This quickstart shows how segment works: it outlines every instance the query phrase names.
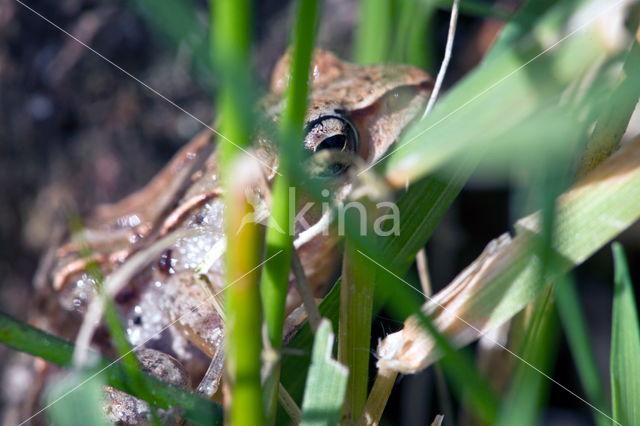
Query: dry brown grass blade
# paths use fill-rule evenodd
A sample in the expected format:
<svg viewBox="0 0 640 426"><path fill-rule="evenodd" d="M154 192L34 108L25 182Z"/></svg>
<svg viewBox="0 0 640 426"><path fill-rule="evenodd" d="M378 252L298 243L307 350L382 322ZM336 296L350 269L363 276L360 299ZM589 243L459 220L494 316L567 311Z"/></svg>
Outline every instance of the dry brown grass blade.
<svg viewBox="0 0 640 426"><path fill-rule="evenodd" d="M506 234L491 242L480 256L445 288L430 299L423 307L423 311L432 317L435 325L458 347L465 345L510 319L538 294L544 282L554 277L551 273L540 280L540 259L534 247L541 225L540 215L535 213L518 221L516 236L512 239ZM557 201L554 252L559 262L552 273L560 274L580 263L638 219L640 214L640 137L624 147L560 197ZM386 337L378 347L378 367L391 369L403 373L414 373L427 367L439 357L435 342L414 317L410 317L402 330Z"/></svg>
<svg viewBox="0 0 640 426"><path fill-rule="evenodd" d="M442 426L444 418L444 416L442 415L437 415L434 420L431 424L431 426Z"/></svg>

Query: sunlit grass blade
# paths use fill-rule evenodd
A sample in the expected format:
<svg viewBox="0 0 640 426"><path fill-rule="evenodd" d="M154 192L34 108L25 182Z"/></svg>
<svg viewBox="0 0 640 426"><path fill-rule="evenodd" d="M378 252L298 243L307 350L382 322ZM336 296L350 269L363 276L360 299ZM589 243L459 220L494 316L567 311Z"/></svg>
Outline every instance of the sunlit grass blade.
<svg viewBox="0 0 640 426"><path fill-rule="evenodd" d="M429 116L411 129L397 145L385 166L385 174L391 182L399 187L459 158L463 152L481 155L490 147L492 153L502 153L501 166L506 169L514 155L522 155L520 148L535 146L538 151L555 147L546 144L542 147L546 140L544 131L557 125L566 125L576 120L569 105L559 106L559 99L563 92L597 61L614 57L620 51L611 48L600 34L595 22L614 13L616 4L603 4L601 9L589 15L584 15L580 27L570 33L565 32L566 27L563 23L568 5L559 4L550 9L532 30L510 42L510 46L472 72L443 98ZM533 134L522 131L522 124L536 130ZM571 6L577 14L581 4ZM573 125L579 133L579 122ZM492 169L497 165L492 163L487 166ZM549 124L549 118L554 119L554 124Z"/></svg>
<svg viewBox="0 0 640 426"><path fill-rule="evenodd" d="M0 342L16 350L36 356L61 367L71 367L74 349L72 344L55 336L34 328L10 317L0 312ZM222 424L222 410L219 405L187 391L162 382L149 376L142 374L145 387L149 392L154 401L147 401L160 408L168 408L172 406L180 406L184 414L184 418L195 424L204 425L211 425ZM96 371L102 371L108 385L121 390L144 400L144 395L138 394L136 388L123 365L103 357L96 355L98 360L94 367Z"/></svg>
<svg viewBox="0 0 640 426"><path fill-rule="evenodd" d="M588 400L595 406L604 411L608 411L604 393L605 389L598 371L594 353L590 341L585 317L581 307L579 295L574 281L569 276L558 281L555 287L555 300L560 319L565 333L567 337L572 356L575 362L576 369ZM600 426L604 426L611 423L599 413L594 412L594 421Z"/></svg>
<svg viewBox="0 0 640 426"><path fill-rule="evenodd" d="M636 38L632 39L632 43L623 66L621 80L609 96L606 103L602 106L600 116L597 121L592 137L587 145L587 149L584 154L581 174L585 174L603 161L617 149L640 97L640 26L636 34Z"/></svg>
<svg viewBox="0 0 640 426"><path fill-rule="evenodd" d="M335 336L332 331L331 322L323 318L317 331L313 348L312 361L309 369L302 409L302 425L327 425L338 424L343 404L347 386L347 378L350 373L346 367L332 358L333 347Z"/></svg>
<svg viewBox="0 0 640 426"><path fill-rule="evenodd" d="M228 184L229 196L226 197L225 224L229 235L225 274L228 283L232 283L226 290L226 363L231 390L230 411L231 425L248 425L264 423L263 392L261 380L262 358L262 310L259 285L260 281L260 266L263 253L262 242L263 230L258 223L243 223L242 219L254 211L244 195L259 182L259 167L253 159L241 153L227 170L236 173L235 181ZM277 252L273 256L282 254Z"/></svg>
<svg viewBox="0 0 640 426"><path fill-rule="evenodd" d="M264 423L263 391L261 382L262 328L262 307L259 288L261 261L263 257L263 232L258 223L250 221L245 223L242 219L254 213L246 195L256 188L262 177L262 162L247 150L252 143L253 129L251 116L254 105L250 71L251 3L247 0L211 2L211 11L214 65L221 78L221 90L218 96L218 112L220 116L220 133L225 136L220 142L220 162L222 183L225 193L224 227L227 238L227 250L225 254L225 283L234 283L226 289L226 363L230 392L226 394L225 407L228 411L228 423L234 425L255 425Z"/></svg>
<svg viewBox="0 0 640 426"><path fill-rule="evenodd" d="M633 288L625 255L622 246L618 243L613 243L613 249L615 268L615 290L613 306L612 333L610 365L613 416L616 421L623 425L633 425L640 424L640 361L640 332L639 321Z"/></svg>
<svg viewBox="0 0 640 426"><path fill-rule="evenodd" d="M497 420L496 425L503 426L518 424L523 426L537 424L540 415L539 411L550 384L549 380L542 375L549 373L554 356L557 343L557 319L552 301L550 288L544 296L535 301L533 316L527 325L528 329L519 354L524 361L516 364L509 390L502 401L500 413Z"/></svg>

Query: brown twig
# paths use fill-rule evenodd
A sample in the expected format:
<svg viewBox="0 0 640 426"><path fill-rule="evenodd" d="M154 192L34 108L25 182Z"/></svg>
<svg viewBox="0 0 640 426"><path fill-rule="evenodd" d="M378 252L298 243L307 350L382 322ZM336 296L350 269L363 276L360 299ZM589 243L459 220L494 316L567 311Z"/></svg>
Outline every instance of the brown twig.
<svg viewBox="0 0 640 426"><path fill-rule="evenodd" d="M431 296L432 292L432 288L425 249L424 248L420 249L416 256L416 264L418 272L419 278L423 293L427 296Z"/></svg>
<svg viewBox="0 0 640 426"><path fill-rule="evenodd" d="M175 229L182 222L192 209L200 206L214 198L216 198L222 194L222 188L216 188L208 192L196 195L183 202L174 210L171 213L163 222L160 232L160 236L163 236Z"/></svg>
<svg viewBox="0 0 640 426"><path fill-rule="evenodd" d="M321 319L321 315L317 306L302 264L296 250L292 250L292 270L294 274L296 287L301 296L307 313L310 326L314 334L315 334Z"/></svg>

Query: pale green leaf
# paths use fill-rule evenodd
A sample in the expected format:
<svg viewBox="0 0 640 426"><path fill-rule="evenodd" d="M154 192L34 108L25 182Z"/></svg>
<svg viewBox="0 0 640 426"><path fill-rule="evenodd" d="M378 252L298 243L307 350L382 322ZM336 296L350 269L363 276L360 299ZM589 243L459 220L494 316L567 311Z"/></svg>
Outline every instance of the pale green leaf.
<svg viewBox="0 0 640 426"><path fill-rule="evenodd" d="M105 378L99 374L94 376L87 372L70 372L63 379L55 382L47 392L46 401L49 406L46 410L52 425L77 426L91 425L104 426L109 424L103 413L102 406L104 399Z"/></svg>
<svg viewBox="0 0 640 426"><path fill-rule="evenodd" d="M530 30L522 32L517 31L505 39L497 53L493 54L445 95L428 117L409 130L396 146L385 167L386 177L395 185L400 187L461 158L463 153L481 156L489 149L493 163L486 164L492 171L495 167L494 153L501 153L500 165L507 169L514 157L526 158L531 150L539 153L559 147L549 135L572 130L579 133L582 125L562 111L571 109L571 105L563 101L569 88L596 64L614 57L622 50L623 46L612 46L606 36L602 34L600 22L609 19L612 26L623 25L614 18L623 4L612 5L600 4L594 11L584 10L587 1L559 2L547 11L542 10L543 15ZM566 20L573 22L570 31Z"/></svg>
<svg viewBox="0 0 640 426"><path fill-rule="evenodd" d="M335 336L332 331L331 322L323 318L317 331L314 343L311 364L306 385L302 408L302 425L333 425L339 422L347 386L348 372L347 368L332 358L333 347Z"/></svg>

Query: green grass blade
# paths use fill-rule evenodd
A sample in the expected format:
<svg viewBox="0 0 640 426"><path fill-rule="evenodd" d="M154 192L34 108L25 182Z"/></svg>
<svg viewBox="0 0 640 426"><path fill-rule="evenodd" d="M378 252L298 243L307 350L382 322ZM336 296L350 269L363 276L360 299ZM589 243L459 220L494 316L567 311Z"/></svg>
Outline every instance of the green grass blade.
<svg viewBox="0 0 640 426"><path fill-rule="evenodd" d="M354 423L360 417L366 401L369 381L369 368L371 329L374 289L374 277L368 264L364 263L362 257L354 249L348 240L345 245L340 302L338 360L346 366L350 372L348 382L347 395L345 403L344 421Z"/></svg>
<svg viewBox="0 0 640 426"><path fill-rule="evenodd" d="M224 225L227 238L227 249L225 255L225 283L230 286L226 289L226 324L225 331L226 367L228 374L230 390L228 420L231 425L255 425L264 423L263 390L261 381L262 331L262 307L259 287L260 281L260 265L263 254L263 232L258 223L243 223L242 219L255 212L244 195L257 185L260 165L246 150L252 143L253 129L251 116L254 104L250 70L251 22L251 2L247 0L211 2L214 65L221 78L221 91L218 96L218 111L220 118L220 133L224 135L219 145L222 183L225 194Z"/></svg>
<svg viewBox="0 0 640 426"><path fill-rule="evenodd" d="M137 393L143 395L143 399L147 401L153 401L150 390L145 385L139 363L131 345L127 339L125 331L118 314L114 301L106 296L103 291L99 291L104 299L105 308L104 313L106 323L110 333L112 342L116 349L124 366L136 389ZM150 402L152 424L159 425L159 421L154 404Z"/></svg>
<svg viewBox="0 0 640 426"><path fill-rule="evenodd" d="M314 336L308 323L305 323L287 345L283 353L282 366L282 374L281 379L282 383L291 395L297 401L301 401L305 384L308 367L311 361L311 350L314 340ZM323 318L328 319L332 324L332 328L337 328L338 324L340 297L340 281L338 281L322 301L319 306L319 310Z"/></svg>
<svg viewBox="0 0 640 426"><path fill-rule="evenodd" d="M549 291L545 296L534 302L534 311L532 320L528 323L528 331L523 341L521 356L529 365L522 362L516 365L514 375L507 395L503 398L500 413L495 424L499 426L507 426L516 424L524 426L538 424L539 410L550 383L541 373L548 374L551 368L558 336L556 324L557 320Z"/></svg>
<svg viewBox="0 0 640 426"><path fill-rule="evenodd" d="M609 96L606 103L602 106L601 112L583 158L581 173L585 174L611 155L618 147L640 97L640 40L640 36L633 40L623 66L621 80ZM640 28L637 33L640 34Z"/></svg>
<svg viewBox="0 0 640 426"><path fill-rule="evenodd" d="M277 176L273 187L271 213L269 220L270 225L267 230L266 237L266 258L270 258L278 253L281 253L264 266L261 282L261 294L264 310L267 335L271 346L276 352L281 348L282 340L286 297L289 284L289 275L292 251L292 237L288 231L291 227L291 223L293 219L290 209L290 203L295 203L294 196L290 193L291 183L288 175Z"/></svg>
<svg viewBox="0 0 640 426"><path fill-rule="evenodd" d="M61 380L54 383L52 387L47 390L46 404L51 406L47 410L47 414L52 424L62 426L82 426L86 425L107 426L109 423L103 415L104 385L104 375L99 375L87 381L90 377L91 371L81 373L75 372L67 375ZM80 385L83 390L76 392L71 390Z"/></svg>
<svg viewBox="0 0 640 426"><path fill-rule="evenodd" d="M335 336L332 331L331 322L323 318L319 326L313 347L312 361L309 371L302 408L302 425L308 426L315 425L327 425L338 424L346 392L349 373L347 368L332 358L333 346Z"/></svg>
<svg viewBox="0 0 640 426"><path fill-rule="evenodd" d="M300 155L299 148L300 138L303 134L303 129L306 113L307 99L309 91L308 82L311 70L309 65L312 59L313 50L318 22L319 4L318 0L299 0L292 43L290 77L287 92L286 104L281 123L281 130L284 136L288 136L283 141L283 155L291 158L289 166L295 165Z"/></svg>
<svg viewBox="0 0 640 426"><path fill-rule="evenodd" d="M186 53L193 63L203 85L211 85L211 64L208 58L208 30L205 19L199 19L199 11L192 2L188 2L177 0L165 0L161 1L145 0L127 0L137 13L150 23L153 28L177 48L181 48L181 52Z"/></svg>
<svg viewBox="0 0 640 426"><path fill-rule="evenodd" d="M510 19L510 23L501 31L493 45L483 60L483 61L488 62L501 55L511 48L528 33L531 32L540 19L558 0L530 0L520 7L517 13Z"/></svg>
<svg viewBox="0 0 640 426"><path fill-rule="evenodd" d="M383 248L382 252L387 253L383 262L400 275L404 275L412 264L418 251L426 242L444 214L459 192L473 170L474 162L470 161L458 168L458 172L449 177L437 176L426 178L412 185L397 203L401 213L400 232L398 236L381 237L379 241L364 243L362 248L369 249L379 246ZM305 375L299 372L305 371L309 363L309 354L313 338L310 328L306 323L287 346L288 352L283 355L283 371L282 380L284 385L296 400L300 398ZM323 300L319 307L322 315L331 319L336 327L338 318L340 286L338 282ZM404 316L398 316L401 320L413 311L404 311ZM376 284L383 288L388 282L384 281ZM368 252L366 252L382 262L384 258L379 258ZM376 297L385 297L376 293ZM414 305L418 306L419 302L415 301ZM388 284L393 287L397 284Z"/></svg>
<svg viewBox="0 0 640 426"><path fill-rule="evenodd" d="M299 142L302 138L308 92L308 80L315 36L315 30L317 23L318 1L299 1L293 41L290 76L285 109L280 126L281 150L281 159L280 170L283 176L278 176L274 185L271 224L267 232L267 258L278 250L282 250L284 254L265 265L262 287L266 321L269 338L273 347L277 349L281 346L284 317L284 304L287 292L291 259L292 237L291 233L293 218L290 206L296 202L290 196L290 191L295 188L291 174L299 159Z"/></svg>
<svg viewBox="0 0 640 426"><path fill-rule="evenodd" d="M387 178L397 186L413 181L457 159L465 152L474 152L480 157L489 147L492 153L502 153L500 165L507 168L514 157L526 157L527 152L519 152L525 147L536 147L538 151L556 146L545 144L551 128L564 124L563 132L575 127L577 132L581 131L578 119L572 116L570 105L559 106L559 100L563 92L600 58L611 58L618 54L601 43L594 43L598 38L598 27L593 19L584 21L584 28L569 35L564 32L568 5L561 2L547 11L531 30L509 42L510 46L490 60L486 61L444 96L428 117L409 130L396 147L384 167ZM610 5L602 5L603 11L590 17L594 18L612 10ZM486 168L493 170L496 164L492 161ZM565 41L557 45L552 43L567 37ZM572 5L574 13L578 6Z"/></svg>
<svg viewBox="0 0 640 426"><path fill-rule="evenodd" d="M256 223L242 223L242 219L253 212L252 207L245 198L245 190L255 185L256 181L242 178L243 173L246 177L256 170L252 167L248 173L240 168L236 169L236 183L231 182L224 187L228 189L225 208L225 226L228 239L225 268L226 287L226 321L225 326L226 354L225 365L227 369L231 391L230 424L237 425L255 425L264 423L263 391L261 374L262 368L262 309L259 284L263 251L262 246L263 229Z"/></svg>
<svg viewBox="0 0 640 426"><path fill-rule="evenodd" d="M5 314L0 312L0 342L16 350L36 356L61 367L71 367L74 347L71 343L21 322ZM185 390L174 387L142 373L145 388L150 390L153 401L148 401L161 408L167 408L173 406L180 406L184 412L184 418L196 424L203 425L222 425L222 408L217 404ZM105 375L107 384L144 400L144 396L138 393L124 366L104 357L98 356L98 361L95 367L97 371L101 371Z"/></svg>
<svg viewBox="0 0 640 426"><path fill-rule="evenodd" d="M429 70L436 68L433 64L435 54L434 49L434 43L430 42L424 43L428 38L432 38L434 32L432 27L433 18L436 8L435 2L429 1L402 0L398 2L398 17L394 26L394 34L390 56L391 60L397 63L408 63Z"/></svg>
<svg viewBox="0 0 640 426"><path fill-rule="evenodd" d="M359 22L356 30L354 46L355 46L354 57L356 62L364 64L378 63L386 61L388 56L389 42L391 34L391 4L389 0L359 0Z"/></svg>
<svg viewBox="0 0 640 426"><path fill-rule="evenodd" d="M400 214L400 234L387 237L380 237L375 246L383 247L381 251L385 256L378 259L391 269L401 275L405 274L413 263L417 253L426 243L438 224L453 202L472 173L477 163L475 158L469 157L447 175L436 174L423 179L411 185L407 191L398 199L397 204ZM372 255L369 250L365 250L367 254Z"/></svg>
<svg viewBox="0 0 640 426"><path fill-rule="evenodd" d="M266 258L270 258L280 251L279 255L265 265L262 278L261 289L268 339L273 349L278 353L282 344L286 300L289 284L289 274L292 257L293 224L295 212L290 207L296 204L294 193L296 180L292 176L295 167L299 162L299 144L303 137L303 132L308 93L308 82L316 30L319 5L318 0L300 0L298 4L294 31L289 84L287 89L286 104L280 124L280 176L276 177L273 187L270 223L266 236ZM267 423L272 424L276 416L280 370L279 359L265 383L265 392Z"/></svg>
<svg viewBox="0 0 640 426"><path fill-rule="evenodd" d="M616 421L623 425L635 425L640 424L640 334L639 321L633 288L624 251L620 243L613 243L613 249L615 268L615 290L613 307L611 354L611 362L610 366L613 416Z"/></svg>
<svg viewBox="0 0 640 426"><path fill-rule="evenodd" d="M589 340L589 334L584 314L581 308L580 298L574 281L567 277L559 281L555 287L555 296L558 313L568 341L572 356L575 362L577 372L589 402L604 411L609 411L605 402L604 387L598 371L594 353ZM604 426L611 423L598 413L594 411L594 420L598 426Z"/></svg>

